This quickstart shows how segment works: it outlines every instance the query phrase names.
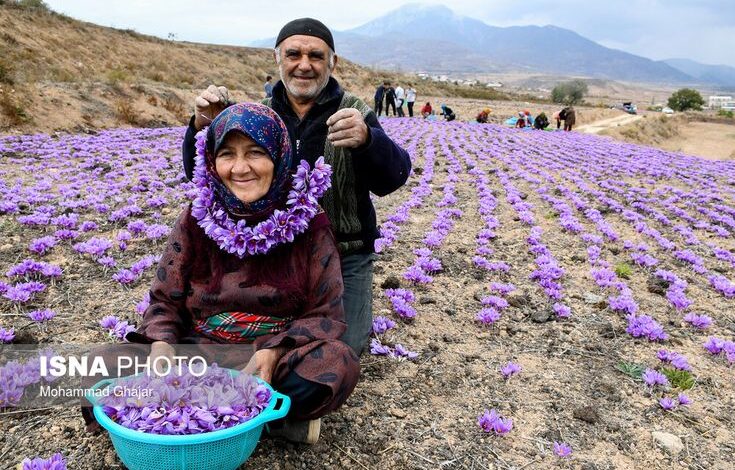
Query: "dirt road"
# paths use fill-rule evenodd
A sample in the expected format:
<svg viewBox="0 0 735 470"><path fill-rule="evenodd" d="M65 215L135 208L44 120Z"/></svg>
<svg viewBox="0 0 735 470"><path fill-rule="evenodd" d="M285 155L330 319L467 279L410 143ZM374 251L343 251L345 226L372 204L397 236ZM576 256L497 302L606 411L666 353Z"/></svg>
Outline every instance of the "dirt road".
<svg viewBox="0 0 735 470"><path fill-rule="evenodd" d="M612 118L610 118L598 121L585 125L579 126L576 130L580 132L592 134L597 134L606 129L631 124L643 118L641 115L633 115L621 112L621 114Z"/></svg>

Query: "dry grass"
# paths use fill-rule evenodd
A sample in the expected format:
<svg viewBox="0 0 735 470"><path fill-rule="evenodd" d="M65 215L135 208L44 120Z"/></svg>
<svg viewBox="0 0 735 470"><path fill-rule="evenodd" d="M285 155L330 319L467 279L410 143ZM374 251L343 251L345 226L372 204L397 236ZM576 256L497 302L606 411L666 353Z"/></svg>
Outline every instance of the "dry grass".
<svg viewBox="0 0 735 470"><path fill-rule="evenodd" d="M119 99L134 101L141 122L158 122L164 124L180 124L185 121L189 106L198 91L214 83L228 87L236 100L256 100L262 98L262 84L266 75L278 76L270 49L224 46L170 41L141 34L131 30L118 30L76 20L42 8L23 6L4 0L0 0L0 21L4 26L0 36L0 84L24 85L35 99L22 110L30 119L24 120L18 109L4 107L0 129L27 132L73 129L81 123L94 122L95 127L108 127L130 122L119 106ZM415 78L392 72L372 71L340 57L335 76L343 86L371 104L375 87L385 79L404 84L413 81L421 96L459 97L480 100L506 100L508 95L493 90L419 81ZM36 124L31 124L33 117L37 117Z"/></svg>

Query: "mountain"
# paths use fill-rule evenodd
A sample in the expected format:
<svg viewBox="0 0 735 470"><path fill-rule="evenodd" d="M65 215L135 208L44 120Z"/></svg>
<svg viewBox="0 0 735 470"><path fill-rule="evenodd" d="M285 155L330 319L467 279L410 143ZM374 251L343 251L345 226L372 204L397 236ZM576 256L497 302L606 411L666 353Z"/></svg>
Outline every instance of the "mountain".
<svg viewBox="0 0 735 470"><path fill-rule="evenodd" d="M735 68L724 65L713 65L703 64L692 60L680 58L675 58L661 61L695 78L700 81L731 88L735 87Z"/></svg>
<svg viewBox="0 0 735 470"><path fill-rule="evenodd" d="M340 46L350 51L350 57L359 63L382 66L395 61L394 51L398 48L408 49L405 43L410 43L413 57L402 56L410 64L421 58L427 62L426 70L438 72L468 72L485 66L473 63L474 56L498 70L511 71L523 70L568 75L577 75L633 81L664 82L685 82L693 80L689 75L669 65L617 50L604 47L569 30L553 26L529 26L495 27L478 20L457 14L445 6L409 4L356 28L347 31ZM384 46L380 48L361 47L355 42L365 37ZM441 62L464 65L461 69L436 69ZM455 48L435 48L437 41L454 44Z"/></svg>
<svg viewBox="0 0 735 470"><path fill-rule="evenodd" d="M499 27L491 26L479 20L457 14L445 6L438 5L408 4L353 29L334 32L338 53L346 55L360 64L402 71L424 71L433 73L522 72L545 73L570 76L578 75L591 77L631 81L665 83L685 83L694 81L692 76L667 64L602 46L569 30L553 26L527 26ZM252 44L272 46L274 40L270 39Z"/></svg>

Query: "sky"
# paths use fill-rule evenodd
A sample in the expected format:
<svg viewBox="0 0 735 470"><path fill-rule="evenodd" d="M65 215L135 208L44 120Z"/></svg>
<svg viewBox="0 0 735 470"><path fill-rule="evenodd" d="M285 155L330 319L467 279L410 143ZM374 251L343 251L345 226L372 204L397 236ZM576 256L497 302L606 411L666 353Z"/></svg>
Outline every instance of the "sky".
<svg viewBox="0 0 735 470"><path fill-rule="evenodd" d="M652 59L686 58L709 64L735 65L735 5L729 0L501 0L459 0L440 2L456 13L478 19L494 26L539 25L553 25L572 30L607 47L618 49ZM283 1L201 0L44 0L52 9L75 18L106 26L128 29L165 38L172 32L178 40L219 44L246 45L254 40L275 37L283 24L292 19L307 16L318 18L334 30L346 30L363 24L413 1L393 0L370 0L367 9L364 3L339 0L287 0Z"/></svg>

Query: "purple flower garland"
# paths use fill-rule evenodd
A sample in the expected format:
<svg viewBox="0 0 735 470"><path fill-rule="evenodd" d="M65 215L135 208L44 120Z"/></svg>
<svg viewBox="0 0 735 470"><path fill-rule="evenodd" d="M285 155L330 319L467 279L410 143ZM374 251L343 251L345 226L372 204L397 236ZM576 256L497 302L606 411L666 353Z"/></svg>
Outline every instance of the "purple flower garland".
<svg viewBox="0 0 735 470"><path fill-rule="evenodd" d="M325 158L321 157L316 161L313 171L307 161L302 160L293 178L293 188L288 195L286 211L277 210L265 220L252 227L243 220L234 221L215 198L205 163L206 127L196 135L196 145L197 151L193 181L198 191L192 205L191 213L205 233L209 237L224 251L242 258L253 255L266 253L273 247L279 244L292 242L295 236L307 230L309 222L318 212L318 200L327 190L331 183L331 167L323 162Z"/></svg>

